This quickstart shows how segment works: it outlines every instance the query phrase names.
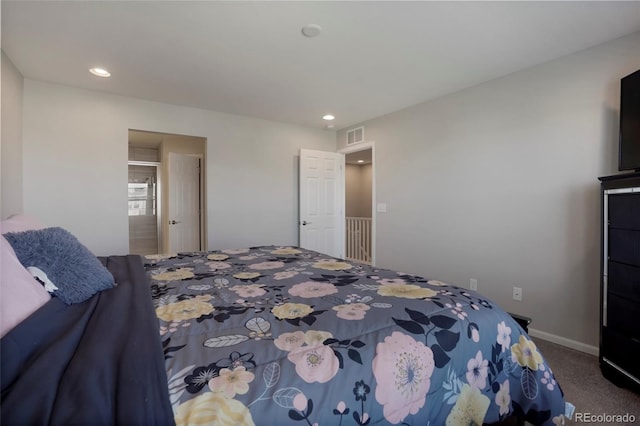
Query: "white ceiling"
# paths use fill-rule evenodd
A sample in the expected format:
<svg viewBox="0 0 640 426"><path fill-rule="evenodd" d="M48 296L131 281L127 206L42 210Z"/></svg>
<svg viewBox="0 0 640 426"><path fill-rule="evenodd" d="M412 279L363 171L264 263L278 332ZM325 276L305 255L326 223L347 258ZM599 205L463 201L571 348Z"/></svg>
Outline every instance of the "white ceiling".
<svg viewBox="0 0 640 426"><path fill-rule="evenodd" d="M330 112L336 116L335 129L343 128L611 40L640 30L640 2L548 1L449 2L421 1L254 1L50 1L2 1L2 48L24 77L140 98L321 128L325 125L320 116ZM311 23L320 25L323 30L317 38L304 38L300 28ZM112 78L102 80L87 73L91 66L103 66L112 72Z"/></svg>

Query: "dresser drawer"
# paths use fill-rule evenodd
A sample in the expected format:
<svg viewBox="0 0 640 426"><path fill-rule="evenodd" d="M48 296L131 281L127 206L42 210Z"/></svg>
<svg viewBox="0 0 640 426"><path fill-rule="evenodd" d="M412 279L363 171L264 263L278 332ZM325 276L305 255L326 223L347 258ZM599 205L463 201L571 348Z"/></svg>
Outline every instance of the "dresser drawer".
<svg viewBox="0 0 640 426"><path fill-rule="evenodd" d="M626 194L613 194L608 196L608 217L610 226L621 228L640 230L640 193L630 193Z"/></svg>
<svg viewBox="0 0 640 426"><path fill-rule="evenodd" d="M608 291L627 298L640 304L640 267L609 261L608 264Z"/></svg>
<svg viewBox="0 0 640 426"><path fill-rule="evenodd" d="M640 339L640 321L637 320L640 316L640 304L625 297L609 292L607 295L607 327L617 330L630 337L634 337Z"/></svg>
<svg viewBox="0 0 640 426"><path fill-rule="evenodd" d="M608 256L611 261L625 263L637 266L640 266L640 231L621 229L610 227L608 234L609 239Z"/></svg>
<svg viewBox="0 0 640 426"><path fill-rule="evenodd" d="M628 374L640 380L640 362L637 361L640 359L640 341L636 339L631 339L615 331L608 327L603 327L602 342L600 355L604 360L614 364L619 367Z"/></svg>

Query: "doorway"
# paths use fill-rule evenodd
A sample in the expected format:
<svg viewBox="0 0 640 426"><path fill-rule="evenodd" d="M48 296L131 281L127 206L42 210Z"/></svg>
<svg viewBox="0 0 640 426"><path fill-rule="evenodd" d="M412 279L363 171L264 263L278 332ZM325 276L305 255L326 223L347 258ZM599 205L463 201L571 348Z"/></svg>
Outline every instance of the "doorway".
<svg viewBox="0 0 640 426"><path fill-rule="evenodd" d="M299 160L299 213L298 222L300 247L318 251L332 256L374 265L376 261L376 229L375 154L374 142L367 142L335 152L301 150ZM347 155L354 166L366 165L368 178L363 179L367 184L357 184L362 190L347 192L346 172ZM355 216L350 217L365 219L353 227L350 235L347 229L347 203L352 203L356 197L356 204L368 204L369 208L349 213ZM357 248L348 254L348 244ZM351 240L357 237L357 241Z"/></svg>
<svg viewBox="0 0 640 426"><path fill-rule="evenodd" d="M345 160L345 259L370 264L374 263L374 240L373 236L374 230L373 187L373 146L368 147L359 147L359 150L346 153Z"/></svg>
<svg viewBox="0 0 640 426"><path fill-rule="evenodd" d="M205 169L206 147L206 138L146 131L129 130L129 229L130 253L135 254L149 254L199 251L206 250L206 223L204 215L206 211Z"/></svg>
<svg viewBox="0 0 640 426"><path fill-rule="evenodd" d="M159 163L130 161L128 167L128 205L130 254L151 254L158 253L159 244L158 197L158 167Z"/></svg>

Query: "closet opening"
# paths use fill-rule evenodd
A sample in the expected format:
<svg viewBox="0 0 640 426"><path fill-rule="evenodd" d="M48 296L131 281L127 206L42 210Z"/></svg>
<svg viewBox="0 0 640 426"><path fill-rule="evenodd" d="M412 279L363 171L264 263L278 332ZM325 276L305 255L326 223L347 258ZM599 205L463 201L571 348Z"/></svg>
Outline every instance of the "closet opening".
<svg viewBox="0 0 640 426"><path fill-rule="evenodd" d="M150 254L192 252L206 250L206 201L205 174L206 138L136 130L129 130L129 153L128 160L129 174L128 187L129 241L130 253L145 255Z"/></svg>

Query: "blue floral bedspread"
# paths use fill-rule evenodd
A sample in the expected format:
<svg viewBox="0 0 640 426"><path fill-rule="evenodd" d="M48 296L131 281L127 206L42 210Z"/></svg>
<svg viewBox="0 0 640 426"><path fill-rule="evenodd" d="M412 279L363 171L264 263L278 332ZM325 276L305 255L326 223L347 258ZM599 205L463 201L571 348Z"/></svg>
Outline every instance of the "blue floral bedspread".
<svg viewBox="0 0 640 426"><path fill-rule="evenodd" d="M146 266L162 337L171 398L177 424L253 425L362 425L385 424L424 425L461 425L493 423L514 415L536 424L561 424L565 407L561 389L534 343L508 314L480 294L435 280L332 258L300 248L268 246L240 249L146 257Z"/></svg>

